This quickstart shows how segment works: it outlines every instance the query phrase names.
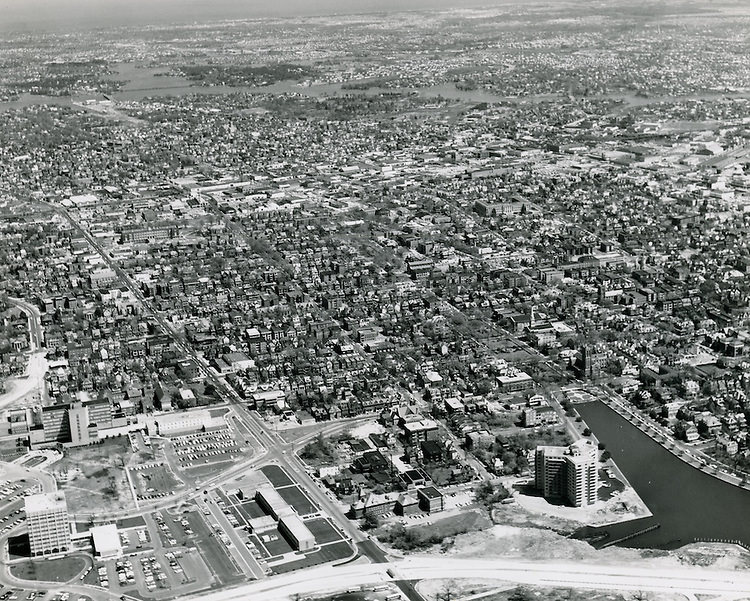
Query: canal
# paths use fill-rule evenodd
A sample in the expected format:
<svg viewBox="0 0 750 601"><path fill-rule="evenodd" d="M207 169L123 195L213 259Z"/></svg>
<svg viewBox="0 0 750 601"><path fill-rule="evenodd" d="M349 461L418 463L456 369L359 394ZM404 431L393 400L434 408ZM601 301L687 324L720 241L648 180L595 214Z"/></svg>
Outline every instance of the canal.
<svg viewBox="0 0 750 601"><path fill-rule="evenodd" d="M750 547L750 522L747 518L750 508L750 491L739 488L704 473L680 460L603 403L597 402L576 405L576 409L599 440L604 443L618 466L653 514L651 517L595 528L584 528L576 536L595 539L608 534L597 546L646 529L655 524L660 524L659 528L622 542L623 546L671 549L700 540L717 539L738 540Z"/></svg>

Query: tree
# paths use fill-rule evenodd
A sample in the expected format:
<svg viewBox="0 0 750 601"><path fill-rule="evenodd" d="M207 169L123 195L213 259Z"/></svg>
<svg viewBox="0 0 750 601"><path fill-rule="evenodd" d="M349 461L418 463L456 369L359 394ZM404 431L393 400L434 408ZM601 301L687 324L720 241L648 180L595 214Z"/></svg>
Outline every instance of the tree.
<svg viewBox="0 0 750 601"><path fill-rule="evenodd" d="M526 588L519 585L508 597L508 601L533 601L534 595Z"/></svg>
<svg viewBox="0 0 750 601"><path fill-rule="evenodd" d="M491 481L488 480L481 483L476 487L474 497L476 502L484 506L489 511L491 511L494 504L502 501L510 496L509 491L501 484L494 485Z"/></svg>
<svg viewBox="0 0 750 601"><path fill-rule="evenodd" d="M374 530L380 526L380 520L378 516L372 513L365 513L362 523L361 529L365 531Z"/></svg>
<svg viewBox="0 0 750 601"><path fill-rule="evenodd" d="M456 597L456 590L454 581L448 579L437 594L436 597L436 601L453 601Z"/></svg>
<svg viewBox="0 0 750 601"><path fill-rule="evenodd" d="M591 436L592 432L587 426L583 431L582 434L586 437Z"/></svg>

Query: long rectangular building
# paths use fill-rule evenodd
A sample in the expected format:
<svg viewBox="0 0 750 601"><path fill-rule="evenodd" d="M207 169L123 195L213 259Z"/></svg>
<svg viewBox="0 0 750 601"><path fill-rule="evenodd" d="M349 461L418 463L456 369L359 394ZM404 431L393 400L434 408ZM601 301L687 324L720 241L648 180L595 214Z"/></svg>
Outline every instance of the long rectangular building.
<svg viewBox="0 0 750 601"><path fill-rule="evenodd" d="M315 546L315 538L309 529L300 518L293 514L290 514L280 517L278 527L280 532L294 548L300 551L307 551L311 549Z"/></svg>
<svg viewBox="0 0 750 601"><path fill-rule="evenodd" d="M261 508L276 519L280 520L282 516L287 516L293 514L293 510L289 505L273 487L269 486L264 486L256 490L255 499Z"/></svg>

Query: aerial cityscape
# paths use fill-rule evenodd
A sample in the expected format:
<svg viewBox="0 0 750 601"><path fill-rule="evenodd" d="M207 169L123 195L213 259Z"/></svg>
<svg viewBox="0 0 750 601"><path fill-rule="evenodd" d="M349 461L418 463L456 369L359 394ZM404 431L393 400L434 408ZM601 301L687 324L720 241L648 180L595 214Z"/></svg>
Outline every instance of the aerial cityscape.
<svg viewBox="0 0 750 601"><path fill-rule="evenodd" d="M320 13L292 2L287 14L242 12L244 4L166 3L150 21L146 5L134 3L132 17L71 14L67 20L38 2L39 25L10 1L0 37L0 601L697 601L750 599L750 93L750 4L744 0L539 0L477 4L417 1L349 6L322 2Z"/></svg>

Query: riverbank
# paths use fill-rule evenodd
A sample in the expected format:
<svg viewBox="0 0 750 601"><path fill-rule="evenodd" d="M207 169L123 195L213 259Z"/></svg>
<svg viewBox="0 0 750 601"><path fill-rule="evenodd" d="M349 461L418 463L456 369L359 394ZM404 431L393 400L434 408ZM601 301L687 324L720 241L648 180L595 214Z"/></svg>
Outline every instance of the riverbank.
<svg viewBox="0 0 750 601"><path fill-rule="evenodd" d="M551 103L565 101L609 101L621 104L617 111L652 104L698 100L709 101L724 98L750 99L750 90L704 91L689 95L671 96L642 96L632 92L620 92L571 98L567 93L538 94L523 96L510 96L483 88L467 90L459 89L451 82L437 83L424 87L386 86L370 85L368 80L353 81L361 87L345 88L345 82L300 82L296 80L280 80L269 85L253 86L201 85L182 76L166 73L164 67L151 67L145 64L131 63L120 63L112 66L112 72L106 79L124 84L117 91L107 94L108 98L116 102L141 101L145 99L168 96L203 95L224 95L236 93L265 94L296 94L318 98L351 94L370 95L393 94L408 94L426 98L444 98L460 102L517 104L524 103ZM38 105L74 106L92 97L74 92L71 96L40 96L24 93L16 100L0 101L0 112Z"/></svg>
<svg viewBox="0 0 750 601"><path fill-rule="evenodd" d="M576 409L599 439L604 442L616 463L653 514L651 517L582 530L578 535L604 545L613 541L628 547L674 549L699 541L714 540L735 541L750 546L750 524L746 519L747 508L750 504L750 492L709 474L682 460L602 401L575 405Z"/></svg>
<svg viewBox="0 0 750 601"><path fill-rule="evenodd" d="M603 391L597 398L602 402L677 458L708 475L744 489L750 490L749 474L740 474L729 471L727 466L715 460L699 450L674 439L669 432L665 431L662 426L650 418L644 416L629 405L625 399L617 398L614 393Z"/></svg>

